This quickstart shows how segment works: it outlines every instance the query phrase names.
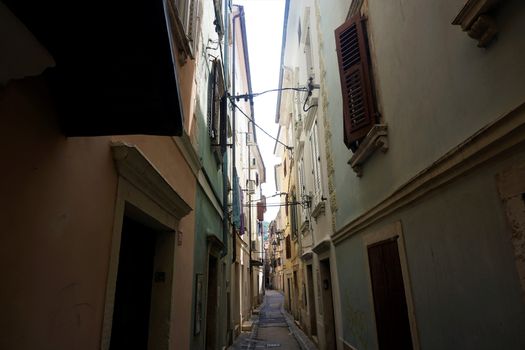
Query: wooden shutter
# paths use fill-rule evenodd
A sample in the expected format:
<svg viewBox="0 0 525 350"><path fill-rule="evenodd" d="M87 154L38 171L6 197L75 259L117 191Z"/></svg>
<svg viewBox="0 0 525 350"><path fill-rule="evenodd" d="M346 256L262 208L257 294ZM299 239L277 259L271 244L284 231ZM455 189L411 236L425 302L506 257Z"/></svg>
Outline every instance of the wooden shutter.
<svg viewBox="0 0 525 350"><path fill-rule="evenodd" d="M213 141L217 135L217 130L214 128L215 124L215 112L216 114L215 108L216 88L216 84L217 64L214 60L208 79L208 107L207 112L208 130L209 136Z"/></svg>
<svg viewBox="0 0 525 350"><path fill-rule="evenodd" d="M347 147L355 150L359 141L364 138L375 122L375 115L369 65L369 55L366 40L364 18L358 15L346 22L335 30L336 45L339 67L343 101L344 131L344 141Z"/></svg>
<svg viewBox="0 0 525 350"><path fill-rule="evenodd" d="M295 194L292 195L291 212L291 227L292 235L293 239L296 239L297 235L297 230L298 232L297 225L297 213L296 209L297 205L297 201L295 195Z"/></svg>

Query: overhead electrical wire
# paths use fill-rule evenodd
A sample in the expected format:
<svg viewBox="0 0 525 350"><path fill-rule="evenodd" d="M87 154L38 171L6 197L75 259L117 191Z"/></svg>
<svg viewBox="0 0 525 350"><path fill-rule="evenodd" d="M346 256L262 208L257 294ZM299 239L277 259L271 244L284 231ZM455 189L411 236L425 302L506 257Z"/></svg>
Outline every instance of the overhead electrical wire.
<svg viewBox="0 0 525 350"><path fill-rule="evenodd" d="M241 113L242 114L249 120L260 130L269 137L285 147L287 149L291 151L292 149L293 151L293 147L287 145L282 142L270 134L260 126L249 116L234 102L230 99L230 101L234 107L238 109Z"/></svg>
<svg viewBox="0 0 525 350"><path fill-rule="evenodd" d="M304 92L308 92L304 102L303 107L303 112L308 112L311 108L319 106L317 104L313 104L307 108L305 108L310 96L311 96L314 89L318 89L321 87L317 84L313 84L313 78L309 77L307 86L303 87L290 87L271 89L256 93L229 96L230 101L233 105L236 108L247 118L260 130L269 137L289 150L293 152L293 147L287 145L280 141L276 138L271 135L265 130L261 127L249 116L234 102L235 100L239 101L241 99L247 100L267 93L274 92L290 90L295 91Z"/></svg>
<svg viewBox="0 0 525 350"><path fill-rule="evenodd" d="M302 92L308 92L310 91L308 87L304 87L294 88L291 87L287 88L279 88L266 90L258 93L246 94L231 96L231 97L236 99L238 100L243 99L247 99L255 97L271 92L275 92L279 91L290 90Z"/></svg>

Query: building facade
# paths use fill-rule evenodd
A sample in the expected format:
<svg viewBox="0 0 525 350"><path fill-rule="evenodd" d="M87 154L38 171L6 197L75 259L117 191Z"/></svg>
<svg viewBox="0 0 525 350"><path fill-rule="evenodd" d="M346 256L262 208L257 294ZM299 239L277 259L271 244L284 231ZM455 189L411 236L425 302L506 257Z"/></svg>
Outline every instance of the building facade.
<svg viewBox="0 0 525 350"><path fill-rule="evenodd" d="M327 179L326 205L332 214L330 238L313 245L314 254L324 245L336 260L339 289L333 296L336 323L334 344L325 343L326 348L351 349L377 348L434 349L445 347L476 349L523 349L525 338L521 330L525 315L522 248L524 204L520 196L523 191L524 137L524 43L522 36L525 12L519 1L492 3L472 0L461 3L453 2L411 1L386 5L368 1L343 1L325 2L292 2L290 9L287 30L298 44L304 32L309 31L315 76L314 83L319 84L317 113L323 126L319 143ZM331 258L332 278L335 269Z"/></svg>
<svg viewBox="0 0 525 350"><path fill-rule="evenodd" d="M189 157L194 91L195 48L190 28L176 8L151 3L126 6L127 16L121 16L122 8L116 4L109 5L102 14L94 5L83 6L73 24L69 18L60 16L56 3L43 7L31 2L5 2L0 9L7 30L2 32L3 52L9 52L2 64L1 111L3 154L10 164L2 174L2 218L10 229L2 234L2 273L6 283L1 296L3 312L0 348L87 349L125 346L132 344L154 348L189 348L192 289L180 287L193 285L193 241L197 168ZM65 36L63 28L69 28L78 41L72 44ZM183 32L173 32L175 26Z"/></svg>
<svg viewBox="0 0 525 350"><path fill-rule="evenodd" d="M264 292L262 255L262 223L264 219L265 203L261 185L266 182L266 172L257 141L253 101L251 97L252 91L246 24L243 7L239 5L233 5L231 18L232 38L231 42L232 62L231 108L232 122L233 146L231 150L234 177L233 186L233 206L232 211L234 225L233 232L234 246L232 270L232 282L236 289L232 310L235 334L239 334L241 330L250 330L252 325L249 321L252 315L252 311L261 303Z"/></svg>
<svg viewBox="0 0 525 350"><path fill-rule="evenodd" d="M0 115L4 159L10 164L2 174L2 217L8 229L0 235L2 272L6 286L0 293L2 307L0 348L83 349L103 348L214 349L229 346L236 336L236 302L243 287L253 285L246 296L248 306L242 317L248 318L262 291L262 268L241 280L233 269L239 234L232 219L234 168L240 169L257 182L252 200L260 199L260 184L265 181L265 170L255 138L254 127L243 121L245 135L249 130L255 140L249 147L244 142L237 151L252 154L241 159L233 154L233 105L227 98L236 79L244 88L250 86L245 27L237 44L244 52L236 58L241 78L232 74L232 4L228 1L178 1L107 5L102 13L95 5L83 5L73 20L63 15L57 1L43 6L30 1L6 1L0 5L2 50L0 85ZM252 220L244 222L261 246L255 208ZM63 28L69 28L78 41L70 41Z"/></svg>
<svg viewBox="0 0 525 350"><path fill-rule="evenodd" d="M336 347L336 332L340 333L340 310L337 306L338 294L335 254L330 238L332 231L332 208L329 204L330 187L328 169L331 151L326 142L327 119L326 112L320 106L327 103L327 97L323 93L323 87L319 84L322 74L320 67L319 35L316 24L315 3L311 1L290 1L286 4L281 61L280 84L276 121L280 126L280 140L290 148L280 145L276 146L283 161L282 166L284 173L289 172L289 179L282 189L288 194L286 203L290 209L287 225L291 234L290 249L290 266L284 265L285 270L289 269L292 283L288 289L285 281L285 291L290 290L291 313L305 331L321 349L331 349Z"/></svg>

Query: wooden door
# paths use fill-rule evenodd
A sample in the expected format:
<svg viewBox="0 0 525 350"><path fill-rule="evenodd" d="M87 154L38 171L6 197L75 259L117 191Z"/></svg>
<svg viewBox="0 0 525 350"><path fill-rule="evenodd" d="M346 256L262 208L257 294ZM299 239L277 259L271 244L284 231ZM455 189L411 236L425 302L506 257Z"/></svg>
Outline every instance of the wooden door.
<svg viewBox="0 0 525 350"><path fill-rule="evenodd" d="M372 287L375 315L379 349L413 349L406 298L397 242L397 237L368 246L368 254Z"/></svg>

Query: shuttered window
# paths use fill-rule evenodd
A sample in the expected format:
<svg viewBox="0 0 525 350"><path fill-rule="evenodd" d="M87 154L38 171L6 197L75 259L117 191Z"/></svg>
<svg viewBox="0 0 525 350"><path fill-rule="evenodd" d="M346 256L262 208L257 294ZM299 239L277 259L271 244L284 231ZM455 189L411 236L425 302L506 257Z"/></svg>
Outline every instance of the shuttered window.
<svg viewBox="0 0 525 350"><path fill-rule="evenodd" d="M314 206L321 201L322 195L321 170L321 163L319 141L319 134L317 120L314 121L309 138L310 144L310 149L312 166L313 188L313 204Z"/></svg>
<svg viewBox="0 0 525 350"><path fill-rule="evenodd" d="M301 202L305 200L305 195L307 194L305 185L306 183L304 171L304 159L301 157L298 162L298 175L299 193L299 197ZM301 205L301 223L305 221L307 218L307 209L305 205Z"/></svg>
<svg viewBox="0 0 525 350"><path fill-rule="evenodd" d="M226 112L225 109L226 106L222 106L223 102L222 97L224 93L224 85L222 73L221 62L218 60L213 60L208 83L208 111L207 115L208 123L208 131L213 145L218 145L221 140L219 136L226 136L221 134L221 129L225 129L225 118L223 121L221 126L221 114Z"/></svg>
<svg viewBox="0 0 525 350"><path fill-rule="evenodd" d="M366 38L366 31L364 18L358 15L353 17L335 30L336 47L337 51L342 92L344 125L344 141L347 147L355 151L358 147L361 140L365 137L376 121L372 85L369 62L369 53Z"/></svg>
<svg viewBox="0 0 525 350"><path fill-rule="evenodd" d="M200 7L199 0L175 0L174 4L178 11L180 20L183 27L184 33L190 45L193 56L197 48L198 30L198 22Z"/></svg>
<svg viewBox="0 0 525 350"><path fill-rule="evenodd" d="M295 194L292 194L291 213L291 224L292 238L295 239L297 238L298 229L297 220L297 200Z"/></svg>

